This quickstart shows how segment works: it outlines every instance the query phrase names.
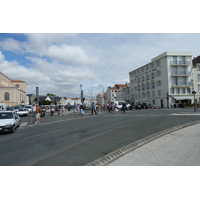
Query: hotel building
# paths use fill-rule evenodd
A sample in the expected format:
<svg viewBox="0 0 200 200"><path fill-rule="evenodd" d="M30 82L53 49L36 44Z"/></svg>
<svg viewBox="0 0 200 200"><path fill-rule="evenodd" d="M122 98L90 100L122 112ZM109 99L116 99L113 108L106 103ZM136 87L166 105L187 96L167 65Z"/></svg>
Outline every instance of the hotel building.
<svg viewBox="0 0 200 200"><path fill-rule="evenodd" d="M154 105L159 108L181 107L185 104L194 103L194 96L191 91L196 90L196 98L199 103L200 85L200 71L198 67L193 67L192 60L192 52L184 51L185 52L177 51L168 51L161 54L151 60L151 62L130 72L129 71L130 87L130 92L131 100L135 105L140 104L145 104L150 106Z"/></svg>

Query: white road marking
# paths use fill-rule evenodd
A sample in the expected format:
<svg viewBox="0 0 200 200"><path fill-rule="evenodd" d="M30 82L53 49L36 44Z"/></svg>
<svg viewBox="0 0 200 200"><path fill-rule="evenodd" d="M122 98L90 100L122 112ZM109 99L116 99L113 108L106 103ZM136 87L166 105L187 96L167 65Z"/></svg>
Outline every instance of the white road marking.
<svg viewBox="0 0 200 200"><path fill-rule="evenodd" d="M24 122L19 125L21 126L26 126L27 124L27 122Z"/></svg>

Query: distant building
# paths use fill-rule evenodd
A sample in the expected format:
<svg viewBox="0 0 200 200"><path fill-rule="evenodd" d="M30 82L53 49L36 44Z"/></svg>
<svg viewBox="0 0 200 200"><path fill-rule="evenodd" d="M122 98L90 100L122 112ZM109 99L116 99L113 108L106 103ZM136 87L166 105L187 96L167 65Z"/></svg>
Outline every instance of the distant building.
<svg viewBox="0 0 200 200"><path fill-rule="evenodd" d="M161 108L182 107L186 104L190 104L194 102L194 96L191 91L194 90L197 92L196 97L199 102L200 86L200 59L192 60L192 52L184 51L185 52L179 51L168 51L152 59L151 62L144 65L130 72L129 71L130 87L130 91L131 101L137 104L143 104L154 105L157 107Z"/></svg>
<svg viewBox="0 0 200 200"><path fill-rule="evenodd" d="M104 105L105 103L106 93L100 92L96 97L97 104L99 104Z"/></svg>
<svg viewBox="0 0 200 200"><path fill-rule="evenodd" d="M0 102L4 102L7 106L12 106L19 105L22 103L26 103L27 100L26 95L26 82L21 80L12 80L2 73L0 71Z"/></svg>
<svg viewBox="0 0 200 200"><path fill-rule="evenodd" d="M107 88L105 102L106 103L110 102L108 101L113 102L117 100L117 93L118 91L122 91L123 89L128 87L128 83L124 84L115 84L112 88L111 86Z"/></svg>

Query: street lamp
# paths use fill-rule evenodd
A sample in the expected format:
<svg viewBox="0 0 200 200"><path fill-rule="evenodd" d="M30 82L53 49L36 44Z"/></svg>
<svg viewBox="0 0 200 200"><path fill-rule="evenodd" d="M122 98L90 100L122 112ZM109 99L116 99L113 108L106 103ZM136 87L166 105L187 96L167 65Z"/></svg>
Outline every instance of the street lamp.
<svg viewBox="0 0 200 200"><path fill-rule="evenodd" d="M194 96L194 112L196 112L196 104L195 97L196 91L193 90L192 93Z"/></svg>
<svg viewBox="0 0 200 200"><path fill-rule="evenodd" d="M80 85L81 95L81 102L83 105L83 94L82 85Z"/></svg>

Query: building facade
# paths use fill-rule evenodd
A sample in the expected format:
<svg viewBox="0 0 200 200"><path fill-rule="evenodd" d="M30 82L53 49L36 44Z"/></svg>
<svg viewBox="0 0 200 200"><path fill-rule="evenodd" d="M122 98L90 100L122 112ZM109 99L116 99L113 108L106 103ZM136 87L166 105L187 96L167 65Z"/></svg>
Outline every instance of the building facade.
<svg viewBox="0 0 200 200"><path fill-rule="evenodd" d="M120 90L124 90L123 89L128 87L128 86L127 82L126 84L115 84L114 87L111 87L111 86L107 88L105 101L106 105L108 102L113 102L117 100L117 92L122 91Z"/></svg>
<svg viewBox="0 0 200 200"><path fill-rule="evenodd" d="M26 95L26 83L25 81L17 80L12 80L2 73L0 71L0 102L4 102L7 106L12 106L19 105L22 103L26 103L27 100Z"/></svg>
<svg viewBox="0 0 200 200"><path fill-rule="evenodd" d="M200 73L198 74L198 70L193 66L192 61L192 52L185 51L187 52L176 51L172 52L168 51L152 59L151 62L130 72L129 71L130 87L130 96L131 100L135 105L140 104L145 104L150 106L154 105L159 108L182 107L185 103L194 103L194 97L192 94L192 90L198 91L197 76L198 76L200 81ZM199 91L196 96L199 101Z"/></svg>

